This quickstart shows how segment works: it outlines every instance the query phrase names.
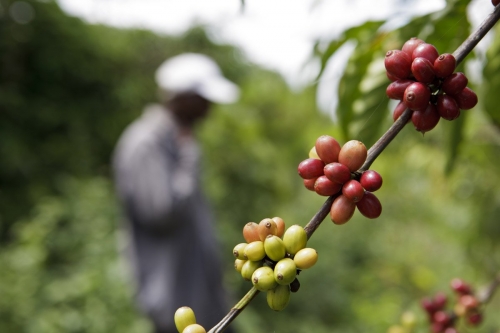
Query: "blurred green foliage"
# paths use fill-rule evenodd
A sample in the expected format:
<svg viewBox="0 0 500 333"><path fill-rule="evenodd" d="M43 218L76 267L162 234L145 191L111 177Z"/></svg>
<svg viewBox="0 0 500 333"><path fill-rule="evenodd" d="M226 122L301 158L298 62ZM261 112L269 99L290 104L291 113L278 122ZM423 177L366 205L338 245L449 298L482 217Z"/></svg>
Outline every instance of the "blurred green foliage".
<svg viewBox="0 0 500 333"><path fill-rule="evenodd" d="M333 123L316 110L314 86L293 93L280 76L248 63L237 48L213 43L199 26L180 36L160 36L143 30L123 30L85 23L62 13L54 2L26 1L34 9L34 20L22 25L8 15L12 1L0 0L0 157L0 219L2 235L0 246L0 332L149 332L149 323L135 310L128 272L119 255L123 239L109 171L110 153L122 129L140 113L144 104L157 100L153 72L166 57L186 51L206 52L217 60L226 75L242 87L242 100L234 105L215 107L210 118L197 129L204 153L204 185L215 210L226 267L225 281L235 303L250 287L233 269L232 247L243 240L241 230L246 222L280 215L287 224L305 225L326 199L304 189L295 169L321 134L329 134L343 141L357 137L370 146L391 123L391 107L383 91L388 83L382 65L385 50L398 48L414 35L436 45L440 52L452 52L471 32L465 12L467 1L449 1L445 10L414 19L395 30L380 30L385 22L368 22L350 29L323 50L318 45L314 51L324 65L341 45L350 39L357 43L339 85L338 124ZM487 53L482 84L474 88L480 94L480 104L453 122L441 121L438 127L423 137L408 125L372 166L384 176L384 186L377 193L384 207L381 218L369 221L358 214L344 226L333 225L327 218L308 243L320 252L317 266L300 274L301 288L284 311L275 313L267 307L264 295L259 295L232 324L240 333L269 332L386 332L391 325L398 324L402 312L413 311L419 321L417 332L429 332L425 315L419 308L419 298L444 290L453 299L448 283L458 275L478 288L487 285L500 268L500 173L500 133L495 91L500 89L497 39ZM500 328L500 298L498 294L486 308L485 323L473 332L494 332Z"/></svg>

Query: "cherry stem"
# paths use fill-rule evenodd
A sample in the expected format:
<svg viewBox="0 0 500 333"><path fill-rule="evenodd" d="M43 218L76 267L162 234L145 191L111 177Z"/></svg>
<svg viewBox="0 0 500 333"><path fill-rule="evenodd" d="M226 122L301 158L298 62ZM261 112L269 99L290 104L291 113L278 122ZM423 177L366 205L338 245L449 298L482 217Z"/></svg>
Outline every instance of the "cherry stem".
<svg viewBox="0 0 500 333"><path fill-rule="evenodd" d="M499 273L490 284L486 289L479 299L481 303L485 304L489 302L493 296L497 288L500 287L500 273Z"/></svg>
<svg viewBox="0 0 500 333"><path fill-rule="evenodd" d="M373 146L369 149L366 161L356 173L360 174L369 169L372 164L376 159L405 126L411 117L411 109L406 109L401 115ZM457 48L453 54L456 60L456 66L458 66L500 18L500 6L496 6L493 11L467 39ZM218 333L223 331L243 310L259 292L253 287L230 311L218 324L211 329L208 333ZM319 210L304 228L309 239L326 217L330 211L331 206L338 194L328 198ZM486 303L492 296L497 287L500 285L500 275L490 287L491 291L487 295L483 302Z"/></svg>

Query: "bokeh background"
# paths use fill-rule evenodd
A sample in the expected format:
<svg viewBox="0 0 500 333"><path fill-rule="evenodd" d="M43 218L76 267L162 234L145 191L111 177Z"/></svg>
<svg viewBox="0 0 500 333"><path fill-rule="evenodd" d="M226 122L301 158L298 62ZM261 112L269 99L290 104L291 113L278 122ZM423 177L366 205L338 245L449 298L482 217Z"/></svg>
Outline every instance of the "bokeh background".
<svg viewBox="0 0 500 333"><path fill-rule="evenodd" d="M304 188L295 168L307 155L319 135L328 134L343 142L356 138L371 146L392 123L391 110L395 105L385 97L386 78L382 60L386 51L400 47L413 35L434 44L441 53L454 51L470 33L474 24L469 7L480 1L448 0L445 7L391 26L384 20L357 23L334 37L318 40L310 50L310 61L317 65L316 79L293 90L281 74L253 63L239 47L214 41L204 25L196 25L181 34L167 35L144 29L119 28L86 22L62 11L57 2L0 0L0 332L149 332L149 323L134 307L128 272L119 253L122 241L110 170L110 154L123 128L139 115L144 104L157 101L153 71L165 58L187 51L207 53L220 64L225 75L240 85L243 98L235 105L219 106L197 132L204 149L203 167L205 188L216 213L219 239L224 252L225 282L235 302L251 287L233 269L232 247L243 240L241 230L245 223L280 215L287 224L306 224L325 200ZM488 34L489 42L468 57L458 70L465 71L480 99L479 105L452 122L441 121L437 128L423 136L408 125L371 167L383 175L385 184L377 193L383 205L383 215L374 221L363 218L358 212L347 225L336 226L327 218L308 243L319 251L318 265L300 275L301 288L284 311L277 313L268 308L264 295L259 295L232 324L240 332L384 332L400 322L401 315L410 310L419 320L415 332L429 332L424 312L419 307L420 298L444 291L454 300L448 284L453 277L461 277L481 291L500 270L500 110L498 99L500 88L500 25ZM500 332L500 292L485 309L485 323L476 329L460 326L460 332ZM339 81L329 93L336 99L333 109L321 112L318 107L318 83L325 78ZM332 58L348 49L336 78L326 77ZM411 7L412 1L400 1Z"/></svg>

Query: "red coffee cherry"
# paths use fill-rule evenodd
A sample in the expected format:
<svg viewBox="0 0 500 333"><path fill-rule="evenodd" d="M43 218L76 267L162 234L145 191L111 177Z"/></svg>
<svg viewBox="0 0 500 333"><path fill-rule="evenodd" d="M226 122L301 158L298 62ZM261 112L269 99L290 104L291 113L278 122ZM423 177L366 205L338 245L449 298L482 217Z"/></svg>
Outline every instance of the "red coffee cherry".
<svg viewBox="0 0 500 333"><path fill-rule="evenodd" d="M429 103L430 99L430 90L427 85L419 82L414 82L407 87L405 91L403 100L406 105L412 110L417 111L421 111L426 109Z"/></svg>
<svg viewBox="0 0 500 333"><path fill-rule="evenodd" d="M455 95L459 93L467 86L468 82L468 80L464 73L460 72L457 72L452 74L444 79L444 80L441 87L444 92L449 95Z"/></svg>
<svg viewBox="0 0 500 333"><path fill-rule="evenodd" d="M330 180L324 175L319 177L318 177L314 185L314 189L317 194L324 196L331 196L341 191L342 185L337 183Z"/></svg>
<svg viewBox="0 0 500 333"><path fill-rule="evenodd" d="M411 58L416 47L424 43L424 41L415 37L413 37L404 43L402 50L404 52Z"/></svg>
<svg viewBox="0 0 500 333"><path fill-rule="evenodd" d="M309 159L304 160L299 164L298 169L298 175L304 179L309 179L316 178L322 175L323 175L323 169L325 165L324 162L318 159L311 158L307 158Z"/></svg>
<svg viewBox="0 0 500 333"><path fill-rule="evenodd" d="M393 75L386 71L386 75L389 80L391 81L395 81L399 79L399 78Z"/></svg>
<svg viewBox="0 0 500 333"><path fill-rule="evenodd" d="M433 315L436 311L438 311L437 307L436 307L434 302L433 299L429 298L430 297L426 297L421 300L421 306L429 315Z"/></svg>
<svg viewBox="0 0 500 333"><path fill-rule="evenodd" d="M470 314L467 318L468 323L474 326L476 326L480 324L482 322L483 318L482 314L478 312L473 312L475 313Z"/></svg>
<svg viewBox="0 0 500 333"><path fill-rule="evenodd" d="M450 323L451 319L451 317L447 312L443 311L439 311L435 312L432 318L434 322L446 326Z"/></svg>
<svg viewBox="0 0 500 333"><path fill-rule="evenodd" d="M386 89L386 93L389 98L397 100L402 100L404 95L404 91L405 91L407 87L415 81L406 79L400 79L395 81L388 85Z"/></svg>
<svg viewBox="0 0 500 333"><path fill-rule="evenodd" d="M408 107L407 108L406 104L402 101L398 103L393 112L393 121L395 122L402 114ZM411 118L410 119L409 117L408 122L410 122Z"/></svg>
<svg viewBox="0 0 500 333"><path fill-rule="evenodd" d="M314 186L317 179L318 178L313 178L311 179L303 179L304 186L309 190L311 191L315 191Z"/></svg>
<svg viewBox="0 0 500 333"><path fill-rule="evenodd" d="M463 305L467 311L468 310L474 309L478 307L480 303L479 302L475 296L467 294L468 295L464 295L460 296L459 300L459 304Z"/></svg>
<svg viewBox="0 0 500 333"><path fill-rule="evenodd" d="M500 2L500 0L493 0L491 1L494 6L497 6Z"/></svg>
<svg viewBox="0 0 500 333"><path fill-rule="evenodd" d="M334 201L331 207L330 214L331 220L336 224L340 225L345 223L349 221L352 217L354 213L357 204L353 202L343 195L339 195Z"/></svg>
<svg viewBox="0 0 500 333"><path fill-rule="evenodd" d="M457 278L455 278L451 280L450 285L453 290L458 293L462 295L470 294L472 291L470 285L461 279Z"/></svg>
<svg viewBox="0 0 500 333"><path fill-rule="evenodd" d="M363 187L358 181L354 180L349 180L349 181L345 183L342 187L342 194L347 198L352 201L356 203L360 201L364 195L365 191Z"/></svg>
<svg viewBox="0 0 500 333"><path fill-rule="evenodd" d="M435 75L433 63L432 63L427 59L422 57L418 57L413 60L411 67L411 71L414 76L419 82L426 83L431 83L435 79Z"/></svg>
<svg viewBox="0 0 500 333"><path fill-rule="evenodd" d="M472 108L477 104L478 100L478 98L475 92L471 89L467 87L462 90L462 91L455 95L453 95L460 109L467 110Z"/></svg>
<svg viewBox="0 0 500 333"><path fill-rule="evenodd" d="M322 161L326 164L338 161L338 155L340 151L341 147L337 140L330 136L326 135L322 135L316 140L315 145L316 152Z"/></svg>
<svg viewBox="0 0 500 333"><path fill-rule="evenodd" d="M440 116L445 119L450 121L455 119L459 117L460 113L460 109L455 99L448 95L444 94L439 96L437 100L437 109Z"/></svg>
<svg viewBox="0 0 500 333"><path fill-rule="evenodd" d="M429 103L424 111L414 111L412 115L412 121L414 125L416 130L423 133L427 132L433 129L438 123L440 119L440 116L435 105Z"/></svg>
<svg viewBox="0 0 500 333"><path fill-rule="evenodd" d="M442 54L435 60L433 65L436 76L441 78L445 78L452 74L454 72L456 65L456 61L455 57L451 54L447 53L443 54Z"/></svg>
<svg viewBox="0 0 500 333"><path fill-rule="evenodd" d="M367 157L367 149L365 145L361 141L355 140L350 140L343 145L339 153L339 163L343 164L348 167L351 172L358 170L362 166L365 161Z"/></svg>
<svg viewBox="0 0 500 333"><path fill-rule="evenodd" d="M447 301L447 296L443 292L438 292L434 297L434 301L433 299L435 306L439 309L444 309L446 305Z"/></svg>
<svg viewBox="0 0 500 333"><path fill-rule="evenodd" d="M376 218L380 216L382 211L382 206L379 200L373 193L366 191L363 197L356 205L361 214L366 217L372 219Z"/></svg>
<svg viewBox="0 0 500 333"><path fill-rule="evenodd" d="M439 56L439 54L437 50L434 45L426 43L422 43L415 48L412 54L412 60L413 60L419 57L422 57L428 59L432 65Z"/></svg>
<svg viewBox="0 0 500 333"><path fill-rule="evenodd" d="M391 50L386 53L384 62L387 72L396 77L400 79L404 79L410 76L411 70L411 58L405 53L399 50Z"/></svg>
<svg viewBox="0 0 500 333"><path fill-rule="evenodd" d="M246 242L249 243L256 241L259 241L260 239L258 232L258 224L254 222L248 222L243 228L243 236Z"/></svg>
<svg viewBox="0 0 500 333"><path fill-rule="evenodd" d="M324 168L324 172L325 176L333 182L335 182L339 184L343 184L351 179L351 175L350 171L348 167L340 163L335 162L333 163L327 164Z"/></svg>
<svg viewBox="0 0 500 333"><path fill-rule="evenodd" d="M360 183L362 187L366 190L370 192L374 192L378 190L382 185L383 181L381 175L375 171L373 170L367 170L361 175L360 179Z"/></svg>

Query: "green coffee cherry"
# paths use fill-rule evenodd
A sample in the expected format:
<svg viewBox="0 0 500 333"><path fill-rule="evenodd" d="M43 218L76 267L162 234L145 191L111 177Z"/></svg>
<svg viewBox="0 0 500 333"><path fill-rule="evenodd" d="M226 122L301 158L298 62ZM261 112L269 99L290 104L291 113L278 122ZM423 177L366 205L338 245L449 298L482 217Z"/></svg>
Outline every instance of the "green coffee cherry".
<svg viewBox="0 0 500 333"><path fill-rule="evenodd" d="M181 332L184 333L206 333L206 331L203 326L202 326L198 324L193 324L188 326Z"/></svg>
<svg viewBox="0 0 500 333"><path fill-rule="evenodd" d="M252 282L255 287L260 291L266 291L274 288L277 286L277 282L275 281L273 269L267 266L263 266L255 270L252 276Z"/></svg>
<svg viewBox="0 0 500 333"><path fill-rule="evenodd" d="M307 234L305 230L299 225L293 225L284 232L283 241L285 245L286 251L287 252L292 255L295 255L297 252L305 247L307 243Z"/></svg>
<svg viewBox="0 0 500 333"><path fill-rule="evenodd" d="M264 243L261 241L256 241L249 243L244 249L244 255L245 259L247 259L251 261L257 261L262 260L265 256Z"/></svg>
<svg viewBox="0 0 500 333"><path fill-rule="evenodd" d="M289 302L290 298L290 289L288 285L279 285L273 289L267 291L267 302L270 308L275 311L281 311L286 307Z"/></svg>
<svg viewBox="0 0 500 333"><path fill-rule="evenodd" d="M250 281L255 270L260 267L262 266L262 261L253 261L247 260L243 265L241 270L241 274L244 279Z"/></svg>
<svg viewBox="0 0 500 333"><path fill-rule="evenodd" d="M293 260L289 258L284 258L279 261L276 265L274 269L274 277L277 283L281 285L288 285L295 279L296 275L296 266Z"/></svg>
<svg viewBox="0 0 500 333"><path fill-rule="evenodd" d="M318 255L316 250L312 248L303 248L296 253L293 259L298 269L307 269L311 267L316 263L318 259Z"/></svg>
<svg viewBox="0 0 500 333"><path fill-rule="evenodd" d="M179 333L182 333L186 327L190 326L188 325L196 324L196 320L194 312L190 307L184 306L177 309L174 315L174 319L175 325Z"/></svg>
<svg viewBox="0 0 500 333"><path fill-rule="evenodd" d="M244 251L245 247L249 244L245 243L240 243L236 245L233 250L233 255L238 259L246 259L244 256Z"/></svg>
<svg viewBox="0 0 500 333"><path fill-rule="evenodd" d="M241 272L243 265L246 261L247 260L236 259L234 265L234 266L236 270L236 271Z"/></svg>
<svg viewBox="0 0 500 333"><path fill-rule="evenodd" d="M264 247L266 255L272 260L274 261L278 261L284 258L286 253L285 245L284 244L283 240L279 237L275 235L270 235L265 239L264 243Z"/></svg>

